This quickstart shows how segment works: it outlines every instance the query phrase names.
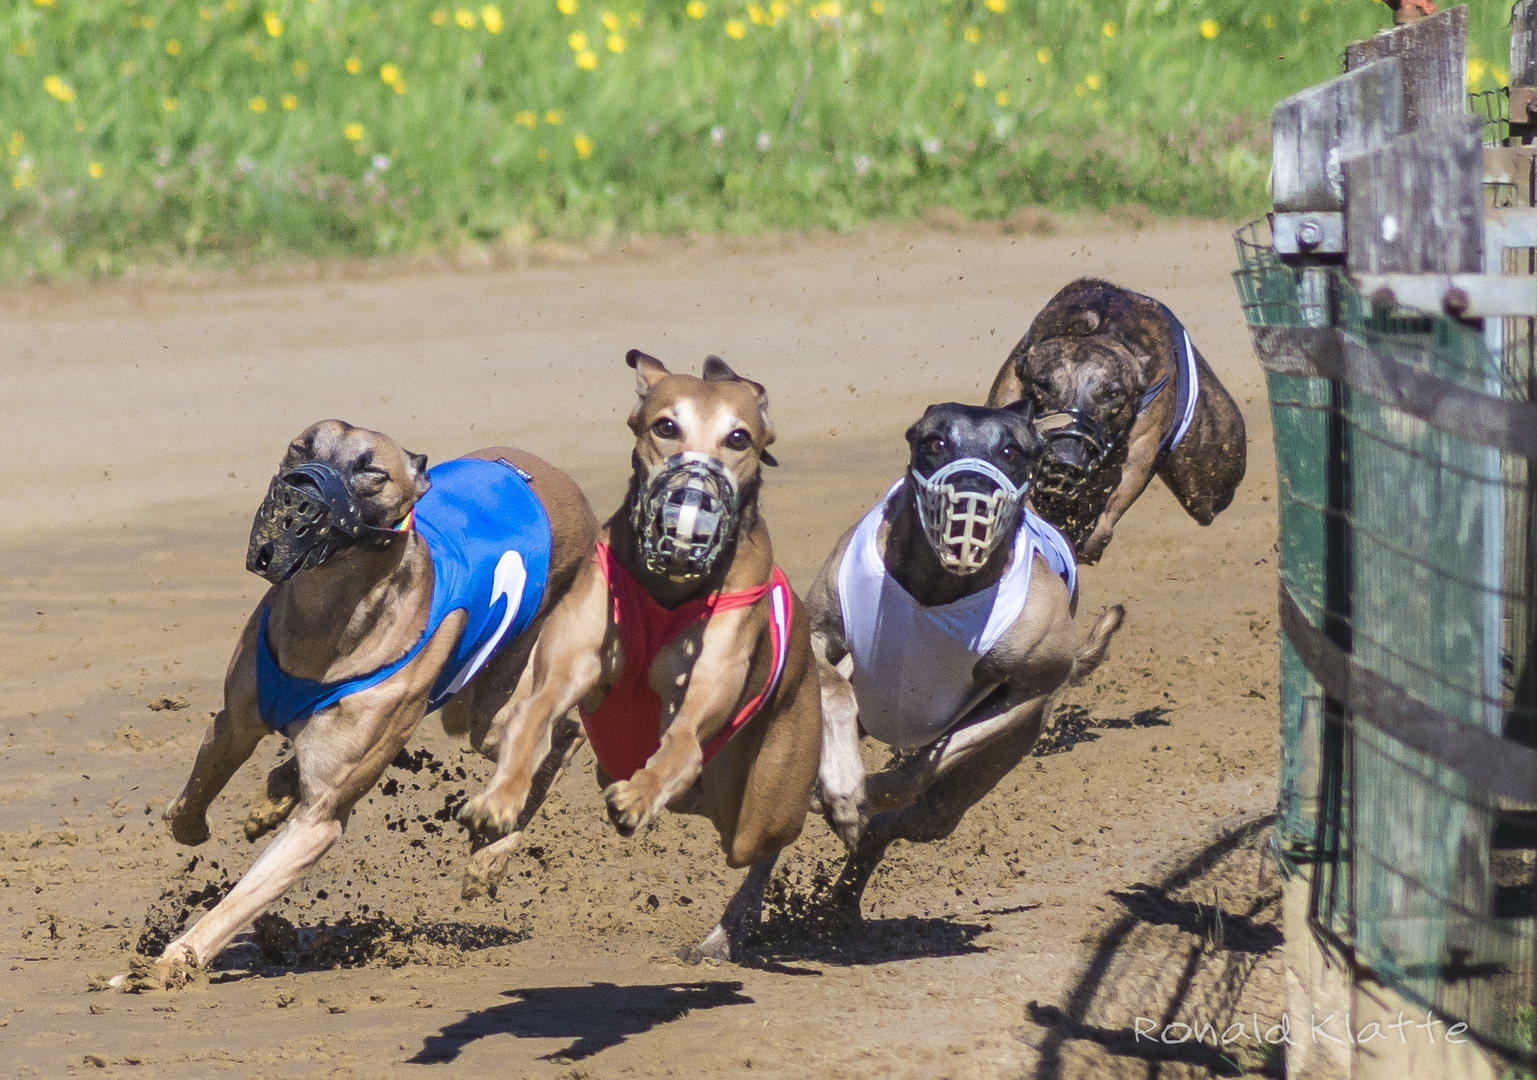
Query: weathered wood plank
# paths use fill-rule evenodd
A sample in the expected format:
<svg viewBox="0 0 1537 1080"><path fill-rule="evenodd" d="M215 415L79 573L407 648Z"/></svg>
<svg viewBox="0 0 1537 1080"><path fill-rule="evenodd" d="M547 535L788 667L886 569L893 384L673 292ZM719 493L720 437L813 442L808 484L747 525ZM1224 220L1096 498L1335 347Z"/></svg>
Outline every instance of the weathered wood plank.
<svg viewBox="0 0 1537 1080"><path fill-rule="evenodd" d="M1510 81L1512 88L1537 85L1537 0L1521 0L1513 6L1511 18Z"/></svg>
<svg viewBox="0 0 1537 1080"><path fill-rule="evenodd" d="M1477 273L1483 269L1482 119L1462 114L1406 134L1345 163L1347 266L1352 274L1421 273Z"/></svg>
<svg viewBox="0 0 1537 1080"><path fill-rule="evenodd" d="M1376 147L1405 131L1403 118L1404 80L1401 60L1391 57L1363 66L1319 86L1310 88L1280 102L1272 116L1273 147L1272 164L1273 201L1277 212L1336 211L1343 209L1342 160Z"/></svg>
<svg viewBox="0 0 1537 1080"><path fill-rule="evenodd" d="M1372 38L1349 45L1346 50L1347 72L1387 57L1398 57L1403 61L1405 130L1414 130L1443 117L1459 115L1466 111L1466 5L1461 5L1410 24L1377 34Z"/></svg>

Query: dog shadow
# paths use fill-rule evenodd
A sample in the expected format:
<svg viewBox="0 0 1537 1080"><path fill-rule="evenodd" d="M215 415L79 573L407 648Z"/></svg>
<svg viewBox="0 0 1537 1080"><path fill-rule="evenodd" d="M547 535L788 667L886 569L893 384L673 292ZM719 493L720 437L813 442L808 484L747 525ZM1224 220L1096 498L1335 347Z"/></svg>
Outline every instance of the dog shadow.
<svg viewBox="0 0 1537 1080"><path fill-rule="evenodd" d="M776 969L788 974L813 974L807 969L787 969L784 965L797 962L816 962L834 966L866 966L912 959L948 957L989 952L988 948L976 944L974 940L993 926L959 921L951 917L925 917L909 916L904 918L851 920L834 918L769 919L748 941L747 965Z"/></svg>
<svg viewBox="0 0 1537 1080"><path fill-rule="evenodd" d="M681 1019L692 1011L753 1003L754 999L741 993L741 981L712 981L653 985L623 986L611 983L594 983L584 986L529 988L504 991L502 995L515 1000L472 1013L423 1040L423 1048L408 1061L419 1065L453 1062L467 1044L484 1037L507 1034L520 1038L558 1038L574 1040L565 1048L540 1057L542 1061L571 1062L586 1059L655 1027Z"/></svg>

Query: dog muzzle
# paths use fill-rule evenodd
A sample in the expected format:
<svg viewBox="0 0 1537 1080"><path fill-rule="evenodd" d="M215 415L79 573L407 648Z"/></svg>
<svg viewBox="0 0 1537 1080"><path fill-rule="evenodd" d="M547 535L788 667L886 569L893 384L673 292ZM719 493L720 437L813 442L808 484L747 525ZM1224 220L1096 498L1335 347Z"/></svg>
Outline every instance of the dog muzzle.
<svg viewBox="0 0 1537 1080"><path fill-rule="evenodd" d="M655 466L636 494L631 518L647 570L676 580L709 575L722 551L735 537L740 518L741 496L735 476L713 457L697 452L676 453Z"/></svg>
<svg viewBox="0 0 1537 1080"><path fill-rule="evenodd" d="M1030 483L1017 486L993 464L978 458L962 458L939 468L928 478L911 469L910 473L916 488L918 512L928 540L945 570L960 575L969 575L984 566L997 548L1013 537Z"/></svg>
<svg viewBox="0 0 1537 1080"><path fill-rule="evenodd" d="M366 525L341 473L329 465L310 461L275 476L253 522L246 563L247 569L278 585L302 570L316 568L344 548L360 545L382 551L405 535L403 531Z"/></svg>
<svg viewBox="0 0 1537 1080"><path fill-rule="evenodd" d="M1110 437L1102 425L1082 410L1071 409L1045 415L1035 420L1035 427L1048 443L1040 462L1032 498L1036 511L1065 534L1079 551L1091 533L1119 482L1125 457L1125 440Z"/></svg>

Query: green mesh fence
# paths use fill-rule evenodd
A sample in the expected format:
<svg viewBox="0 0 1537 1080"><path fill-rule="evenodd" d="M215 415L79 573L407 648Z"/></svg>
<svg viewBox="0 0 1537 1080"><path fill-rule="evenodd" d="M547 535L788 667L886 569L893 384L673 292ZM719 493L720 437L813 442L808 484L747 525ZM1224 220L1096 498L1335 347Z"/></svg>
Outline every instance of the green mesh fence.
<svg viewBox="0 0 1537 1080"><path fill-rule="evenodd" d="M1531 326L1513 318L1492 338L1478 326L1371 303L1336 266L1288 266L1271 249L1262 223L1238 231L1237 290L1268 375L1279 486L1281 585L1303 621L1354 663L1458 725L1499 736L1510 744L1537 745L1537 628L1533 600L1537 494L1531 461L1437 427L1346 379L1340 357L1362 349L1480 394L1529 402L1534 384ZM1461 1018L1486 1045L1532 1067L1537 1014L1537 808L1481 788L1476 770L1457 768L1415 749L1329 695L1285 635L1281 659L1283 756L1276 850L1285 867L1312 867L1312 919L1380 980L1440 1015ZM1311 370L1299 357L1326 356Z"/></svg>

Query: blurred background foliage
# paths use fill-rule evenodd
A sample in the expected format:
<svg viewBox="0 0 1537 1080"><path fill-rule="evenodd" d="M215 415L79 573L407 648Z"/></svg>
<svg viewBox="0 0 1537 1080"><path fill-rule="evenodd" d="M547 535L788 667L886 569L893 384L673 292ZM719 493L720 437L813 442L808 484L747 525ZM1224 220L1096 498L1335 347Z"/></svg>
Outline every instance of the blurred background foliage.
<svg viewBox="0 0 1537 1080"><path fill-rule="evenodd" d="M17 0L0 22L0 278L109 274L136 262L236 263L283 255L377 254L478 244L517 247L541 238L606 240L616 234L850 226L873 219L905 219L942 204L968 217L1001 217L1025 205L1072 211L1142 204L1159 213L1234 217L1263 210L1268 171L1268 113L1279 98L1338 73L1345 44L1388 25L1391 12L1376 0L864 0L860 3L714 0L515 0L459 5L413 0ZM1480 2L1471 8L1470 87L1489 88L1505 80L1507 4Z"/></svg>

